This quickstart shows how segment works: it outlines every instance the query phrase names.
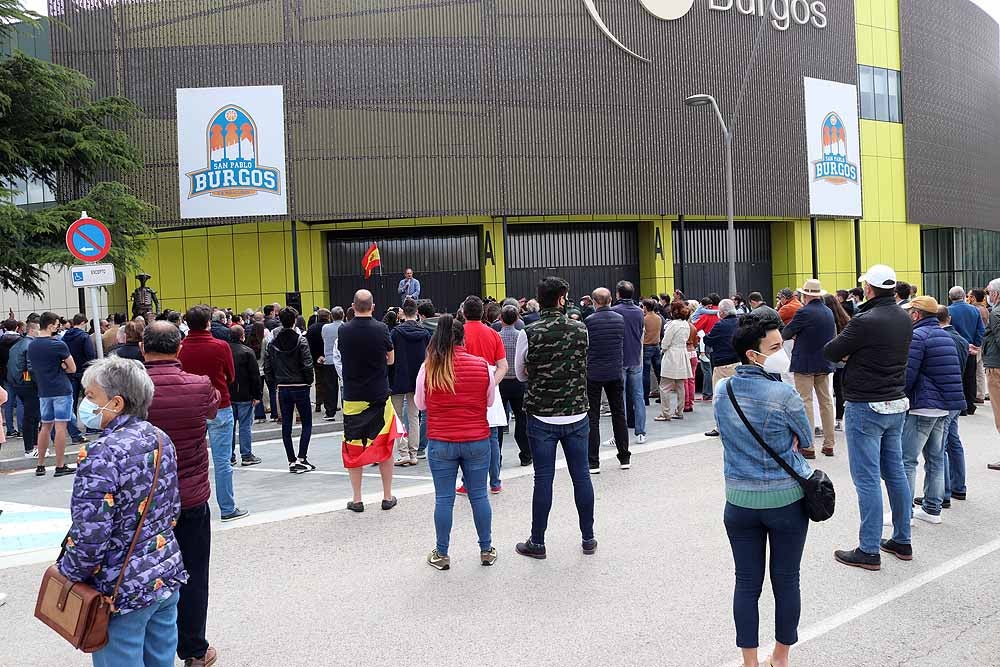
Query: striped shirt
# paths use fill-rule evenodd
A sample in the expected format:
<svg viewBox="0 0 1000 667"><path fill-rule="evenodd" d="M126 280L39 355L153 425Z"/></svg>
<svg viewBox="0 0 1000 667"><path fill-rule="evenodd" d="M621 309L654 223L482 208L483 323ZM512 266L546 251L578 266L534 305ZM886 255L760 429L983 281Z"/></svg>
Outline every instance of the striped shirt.
<svg viewBox="0 0 1000 667"><path fill-rule="evenodd" d="M499 334L504 346L508 365L508 369L503 379L516 379L515 368L515 353L517 340L519 331L512 325L505 325L500 329Z"/></svg>

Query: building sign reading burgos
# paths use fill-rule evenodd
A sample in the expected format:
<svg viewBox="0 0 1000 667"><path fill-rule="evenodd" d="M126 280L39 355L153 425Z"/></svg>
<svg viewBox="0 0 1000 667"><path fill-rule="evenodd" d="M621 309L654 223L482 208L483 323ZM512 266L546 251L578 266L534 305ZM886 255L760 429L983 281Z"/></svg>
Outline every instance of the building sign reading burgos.
<svg viewBox="0 0 1000 667"><path fill-rule="evenodd" d="M181 219L190 218L283 215L287 213L285 166L283 91L281 86L177 89L180 196Z"/></svg>
<svg viewBox="0 0 1000 667"><path fill-rule="evenodd" d="M826 4L821 0L699 0L706 3L708 11L733 12L747 16L768 17L769 23L775 30L785 32L794 24L803 26L810 25L816 29L825 29L828 23ZM695 0L639 0L643 8L657 19L668 21L679 20L686 16L695 5ZM604 34L616 45L630 55L649 63L648 59L632 51L615 36L603 20L596 7L595 0L583 0L585 7L592 18Z"/></svg>

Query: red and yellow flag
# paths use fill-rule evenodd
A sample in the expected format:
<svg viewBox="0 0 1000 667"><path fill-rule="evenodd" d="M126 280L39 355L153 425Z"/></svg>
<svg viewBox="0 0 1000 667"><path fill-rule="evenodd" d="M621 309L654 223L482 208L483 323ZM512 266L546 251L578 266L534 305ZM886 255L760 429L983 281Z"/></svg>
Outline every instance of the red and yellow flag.
<svg viewBox="0 0 1000 667"><path fill-rule="evenodd" d="M344 437L342 444L342 457L345 468L357 468L384 461L392 457L397 440L406 434L390 402L387 400L380 403L371 403L364 401L343 401Z"/></svg>
<svg viewBox="0 0 1000 667"><path fill-rule="evenodd" d="M380 254L376 243L372 243L364 255L362 261L362 266L365 272L365 278L369 279L374 269L380 267Z"/></svg>

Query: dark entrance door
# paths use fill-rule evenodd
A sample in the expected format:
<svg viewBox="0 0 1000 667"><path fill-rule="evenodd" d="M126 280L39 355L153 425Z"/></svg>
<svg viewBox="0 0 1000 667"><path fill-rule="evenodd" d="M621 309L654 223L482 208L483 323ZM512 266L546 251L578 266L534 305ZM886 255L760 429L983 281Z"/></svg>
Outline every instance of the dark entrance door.
<svg viewBox="0 0 1000 667"><path fill-rule="evenodd" d="M699 299L714 292L726 297L733 296L724 293L728 290L728 265L726 253L726 222L686 223L682 240L680 224L675 222L673 226L674 275L676 284L688 298ZM771 300L772 271L770 229L770 223L743 223L737 222L735 226L737 255L736 260L737 288L744 297L751 291L760 291L767 301ZM685 245L684 252L685 262L683 267L680 262L682 241Z"/></svg>
<svg viewBox="0 0 1000 667"><path fill-rule="evenodd" d="M482 292L479 255L478 227L411 228L335 231L327 234L331 303L348 308L356 290L363 288L368 289L374 294L377 314L381 315L387 307L401 305L397 287L407 267L412 268L421 285L421 299L431 299L438 311L454 312L465 297ZM384 275L374 274L366 281L361 264L363 256L372 242L378 243Z"/></svg>
<svg viewBox="0 0 1000 667"><path fill-rule="evenodd" d="M628 280L639 286L638 236L636 223L583 224L565 223L561 224L530 224L512 225L508 227L508 252L507 291L509 296L535 298L538 280L549 275L556 275L568 281L574 301L598 287L606 287L614 292L615 284L621 280Z"/></svg>

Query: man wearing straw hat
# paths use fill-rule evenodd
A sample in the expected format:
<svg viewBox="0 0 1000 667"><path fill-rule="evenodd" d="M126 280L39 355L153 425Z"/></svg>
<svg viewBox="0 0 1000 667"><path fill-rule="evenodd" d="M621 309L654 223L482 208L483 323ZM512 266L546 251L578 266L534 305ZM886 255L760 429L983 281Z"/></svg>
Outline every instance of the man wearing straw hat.
<svg viewBox="0 0 1000 667"><path fill-rule="evenodd" d="M786 340L795 339L791 360L791 370L796 388L803 400L811 424L815 430L815 412L813 406L813 393L815 392L821 419L823 434L822 453L828 456L834 456L834 406L831 390L830 376L834 366L823 356L824 347L836 336L836 327L833 312L824 304L823 297L826 293L818 279L810 279L798 290L804 304L782 331L782 337ZM816 458L814 449L802 449L803 456L808 459Z"/></svg>

